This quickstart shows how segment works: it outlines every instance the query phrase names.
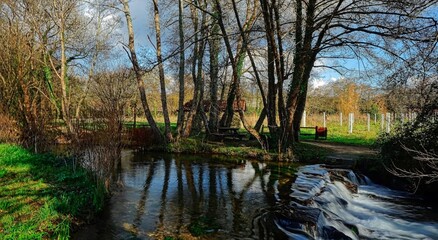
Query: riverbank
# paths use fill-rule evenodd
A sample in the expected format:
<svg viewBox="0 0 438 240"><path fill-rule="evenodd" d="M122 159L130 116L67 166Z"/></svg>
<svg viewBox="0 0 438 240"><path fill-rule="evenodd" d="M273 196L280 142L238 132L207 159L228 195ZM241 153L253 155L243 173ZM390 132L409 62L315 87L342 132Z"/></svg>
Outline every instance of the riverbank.
<svg viewBox="0 0 438 240"><path fill-rule="evenodd" d="M173 154L203 154L214 155L237 158L240 159L249 159L263 161L278 161L278 153L275 148L268 151L262 150L257 140L237 140L215 141L210 141L200 138L188 138L186 139L182 139L175 143L170 143L166 145L155 145L142 148L133 147L133 149L142 149L147 152L163 152ZM331 149L323 148L306 143L296 143L294 147L294 152L295 158L290 160L296 162L312 162L323 160L332 151Z"/></svg>
<svg viewBox="0 0 438 240"><path fill-rule="evenodd" d="M6 144L0 144L0 239L68 239L72 228L92 218L94 214L103 207L105 195L104 185L97 183L92 175L81 167L74 167L72 160L59 158L49 154L33 154L20 147Z"/></svg>

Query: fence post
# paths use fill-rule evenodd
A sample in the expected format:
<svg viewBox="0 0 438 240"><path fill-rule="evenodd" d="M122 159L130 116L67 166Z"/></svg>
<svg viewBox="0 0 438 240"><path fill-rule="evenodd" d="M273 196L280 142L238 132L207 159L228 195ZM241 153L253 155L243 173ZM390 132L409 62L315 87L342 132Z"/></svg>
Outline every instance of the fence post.
<svg viewBox="0 0 438 240"><path fill-rule="evenodd" d="M302 119L302 123L303 127L306 127L306 110L304 110Z"/></svg>
<svg viewBox="0 0 438 240"><path fill-rule="evenodd" d="M371 114L367 113L367 131L370 131L370 115Z"/></svg>
<svg viewBox="0 0 438 240"><path fill-rule="evenodd" d="M387 119L386 132L389 133L390 133L391 127L390 128L391 120L391 113L387 113L387 114L386 118L387 117L386 121Z"/></svg>
<svg viewBox="0 0 438 240"><path fill-rule="evenodd" d="M323 127L326 127L326 112L323 112Z"/></svg>
<svg viewBox="0 0 438 240"><path fill-rule="evenodd" d="M374 117L374 124L376 124L377 120L377 114L375 112Z"/></svg>
<svg viewBox="0 0 438 240"><path fill-rule="evenodd" d="M349 113L349 133L350 135L353 131L353 113Z"/></svg>
<svg viewBox="0 0 438 240"><path fill-rule="evenodd" d="M381 117L381 131L385 130L384 129L384 126L385 116L382 112Z"/></svg>

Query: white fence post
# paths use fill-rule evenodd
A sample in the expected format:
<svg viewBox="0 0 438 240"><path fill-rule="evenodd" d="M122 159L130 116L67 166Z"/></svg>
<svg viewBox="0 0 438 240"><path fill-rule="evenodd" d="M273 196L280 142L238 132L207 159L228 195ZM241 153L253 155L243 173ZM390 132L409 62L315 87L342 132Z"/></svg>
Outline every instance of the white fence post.
<svg viewBox="0 0 438 240"><path fill-rule="evenodd" d="M302 118L302 126L305 127L306 127L306 110L304 110Z"/></svg>
<svg viewBox="0 0 438 240"><path fill-rule="evenodd" d="M382 112L381 117L381 131L385 130L384 129L385 116Z"/></svg>
<svg viewBox="0 0 438 240"><path fill-rule="evenodd" d="M326 112L323 112L323 127L326 127Z"/></svg>
<svg viewBox="0 0 438 240"><path fill-rule="evenodd" d="M349 113L349 133L350 135L353 131L353 113Z"/></svg>
<svg viewBox="0 0 438 240"><path fill-rule="evenodd" d="M391 113L387 113L386 120L387 120L386 131L388 133L390 133L391 127L390 128L391 122Z"/></svg>

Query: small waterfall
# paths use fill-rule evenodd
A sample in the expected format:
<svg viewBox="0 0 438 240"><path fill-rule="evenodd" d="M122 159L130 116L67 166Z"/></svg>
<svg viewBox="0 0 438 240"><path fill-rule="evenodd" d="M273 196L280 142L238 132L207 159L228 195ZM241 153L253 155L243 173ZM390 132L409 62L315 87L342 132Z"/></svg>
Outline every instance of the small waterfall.
<svg viewBox="0 0 438 240"><path fill-rule="evenodd" d="M292 239L429 239L438 239L438 222L422 220L420 217L426 212L431 210L423 207L415 206L419 199L413 199L411 194L399 191L395 191L373 183L366 176L357 174L350 170L340 169L331 169L321 165L311 165L300 168L295 182L292 186L291 201L288 205L277 206L264 214L260 219L266 224L261 239L267 236Z"/></svg>

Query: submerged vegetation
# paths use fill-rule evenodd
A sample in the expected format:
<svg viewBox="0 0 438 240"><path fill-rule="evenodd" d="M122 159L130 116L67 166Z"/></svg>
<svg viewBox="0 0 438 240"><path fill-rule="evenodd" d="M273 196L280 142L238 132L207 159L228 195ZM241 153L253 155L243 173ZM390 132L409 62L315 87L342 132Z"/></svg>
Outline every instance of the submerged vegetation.
<svg viewBox="0 0 438 240"><path fill-rule="evenodd" d="M0 144L0 239L45 239L52 238L65 239L69 238L72 225L78 224L92 216L103 207L106 192L104 186L96 181L91 173L79 167L75 168L69 159L63 159L47 154L33 154L22 148L14 145Z"/></svg>

